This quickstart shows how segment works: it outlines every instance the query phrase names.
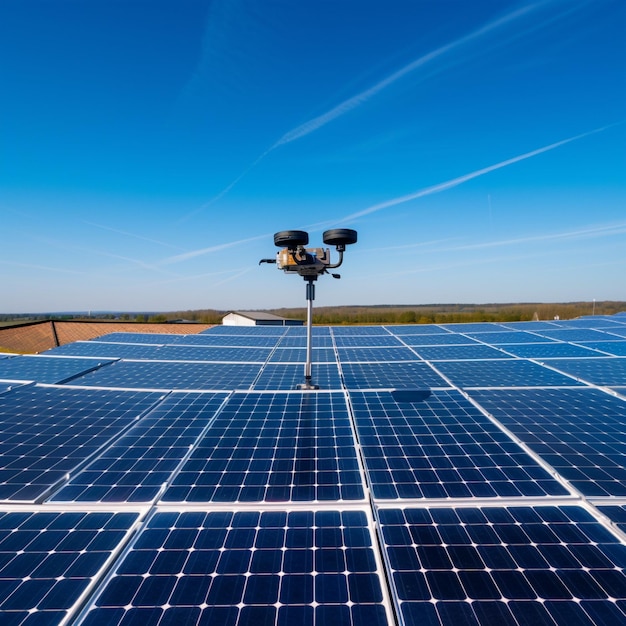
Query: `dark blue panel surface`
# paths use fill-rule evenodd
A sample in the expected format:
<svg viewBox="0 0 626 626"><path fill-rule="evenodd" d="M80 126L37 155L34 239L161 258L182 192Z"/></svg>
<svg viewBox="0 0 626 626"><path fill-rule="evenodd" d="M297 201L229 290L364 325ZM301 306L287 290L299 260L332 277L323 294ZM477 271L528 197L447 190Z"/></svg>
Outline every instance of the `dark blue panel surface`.
<svg viewBox="0 0 626 626"><path fill-rule="evenodd" d="M549 361L549 365L589 383L606 386L615 386L626 385L626 358L614 357L586 359L557 359Z"/></svg>
<svg viewBox="0 0 626 626"><path fill-rule="evenodd" d="M599 351L614 356L622 356L626 357L626 341L608 341L604 342L589 342L581 343L580 345L592 350Z"/></svg>
<svg viewBox="0 0 626 626"><path fill-rule="evenodd" d="M511 358L507 354L493 347L477 344L479 345L463 345L433 346L418 346L414 348L418 355L422 358L426 360L436 361L441 360L477 360L492 359Z"/></svg>
<svg viewBox="0 0 626 626"><path fill-rule="evenodd" d="M584 510L575 506L553 507L535 507L519 506L510 508L384 509L379 511L381 533L396 602L406 626L470 624L488 626L496 624L626 624L626 551L617 539Z"/></svg>
<svg viewBox="0 0 626 626"><path fill-rule="evenodd" d="M56 483L95 453L161 399L163 395L155 393L80 389L57 387L24 386L0 397L0 500L14 500L33 501L43 495Z"/></svg>
<svg viewBox="0 0 626 626"><path fill-rule="evenodd" d="M271 349L262 347L229 347L207 346L191 346L167 345L159 348L151 357L155 360L186 361L239 362L257 362L264 363L270 354Z"/></svg>
<svg viewBox="0 0 626 626"><path fill-rule="evenodd" d="M304 363L307 358L307 354L306 347L278 347L272 354L268 362L297 363ZM312 362L323 363L336 363L335 351L331 348L324 348L312 347L311 356Z"/></svg>
<svg viewBox="0 0 626 626"><path fill-rule="evenodd" d="M373 347L402 346L402 342L396 337L390 334L382 335L340 335L335 336L335 342L337 346L341 348L346 347Z"/></svg>
<svg viewBox="0 0 626 626"><path fill-rule="evenodd" d="M511 344L516 344L533 343L545 341L547 340L540 335L521 331L504 331L500 332L490 332L468 333L469 336L475 338L480 341L490 345Z"/></svg>
<svg viewBox="0 0 626 626"><path fill-rule="evenodd" d="M538 359L565 357L599 356L599 354L582 346L560 342L553 342L549 343L533 343L518 345L509 345L501 346L501 348L510 354L521 358Z"/></svg>
<svg viewBox="0 0 626 626"><path fill-rule="evenodd" d="M81 374L113 362L102 359L61 357L35 356L24 355L0 361L0 379L13 380L25 380L52 384L65 382Z"/></svg>
<svg viewBox="0 0 626 626"><path fill-rule="evenodd" d="M44 355L65 356L84 356L102 358L110 358L147 359L154 358L155 353L159 346L154 345L132 344L91 341L80 341L68 344L46 351Z"/></svg>
<svg viewBox="0 0 626 626"><path fill-rule="evenodd" d="M593 389L513 390L491 390L471 391L470 395L501 423L527 444L576 488L588 496L626 496L626 401Z"/></svg>
<svg viewBox="0 0 626 626"><path fill-rule="evenodd" d="M414 361L418 359L413 351L406 347L375 347L371 348L338 348L339 358L340 362L381 362L404 361Z"/></svg>
<svg viewBox="0 0 626 626"><path fill-rule="evenodd" d="M108 448L84 470L75 475L51 500L56 501L99 502L148 502L154 499L219 409L227 394L206 393L202 394L186 393L175 393L170 395L114 444Z"/></svg>
<svg viewBox="0 0 626 626"><path fill-rule="evenodd" d="M440 326L432 324L421 324L417 325L413 325L385 326L385 329L397 336L402 337L404 340L407 336L414 335L422 335L447 333L446 329Z"/></svg>
<svg viewBox="0 0 626 626"><path fill-rule="evenodd" d="M388 621L366 516L362 511L289 511L156 513L86 615L84 626L140 623L144 626L170 624L199 624L210 626L245 624L286 626L323 624L327 625L384 626Z"/></svg>
<svg viewBox="0 0 626 626"><path fill-rule="evenodd" d="M466 345L478 345L479 342L467 336L449 332L444 334L404 335L401 338L404 343L411 346Z"/></svg>
<svg viewBox="0 0 626 626"><path fill-rule="evenodd" d="M360 443L374 497L380 499L425 498L496 497L563 495L568 492L514 442L457 391L436 390L427 401L412 403L397 403L389 392L350 392Z"/></svg>
<svg viewBox="0 0 626 626"><path fill-rule="evenodd" d="M345 398L342 393L239 393L232 396L180 471L162 498L167 502L261 502L358 500L364 497Z"/></svg>
<svg viewBox="0 0 626 626"><path fill-rule="evenodd" d="M416 361L412 362L372 363L343 363L341 367L345 384L348 389L369 389L411 387L445 387L449 384L427 364L423 362Z"/></svg>
<svg viewBox="0 0 626 626"><path fill-rule="evenodd" d="M139 516L135 513L119 513L101 512L91 513L25 512L0 512L0 623L5 624L23 624L27 626L45 624L60 624L67 616L112 553L124 539L127 532Z"/></svg>
<svg viewBox="0 0 626 626"><path fill-rule="evenodd" d="M510 387L549 386L569 386L582 384L572 378L549 369L538 364L520 359L505 360L500 359L491 361L459 361L437 362L436 368L456 385L462 387Z"/></svg>
<svg viewBox="0 0 626 626"><path fill-rule="evenodd" d="M591 341L601 341L610 339L611 337L606 332L591 329L581 328L570 328L568 329L545 330L538 333L544 336L562 341L572 342Z"/></svg>
<svg viewBox="0 0 626 626"><path fill-rule="evenodd" d="M262 367L259 363L212 363L190 362L128 361L121 361L73 381L77 384L89 386L146 389L225 390L247 388L252 384Z"/></svg>

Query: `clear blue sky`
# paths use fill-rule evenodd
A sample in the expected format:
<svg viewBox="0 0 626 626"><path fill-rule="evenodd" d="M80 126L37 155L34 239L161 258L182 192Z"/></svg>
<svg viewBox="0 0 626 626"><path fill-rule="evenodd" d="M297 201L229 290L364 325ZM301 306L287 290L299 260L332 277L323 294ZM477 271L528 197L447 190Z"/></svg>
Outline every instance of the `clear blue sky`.
<svg viewBox="0 0 626 626"><path fill-rule="evenodd" d="M6 0L0 3L0 312L273 308L305 305L304 281L257 261L274 256L273 233L285 229L306 229L317 246L326 227L353 227L360 241L347 251L341 282L323 276L317 288L316 305L467 302L554 301L626 299L626 3L622 0L512 2L493 0Z"/></svg>

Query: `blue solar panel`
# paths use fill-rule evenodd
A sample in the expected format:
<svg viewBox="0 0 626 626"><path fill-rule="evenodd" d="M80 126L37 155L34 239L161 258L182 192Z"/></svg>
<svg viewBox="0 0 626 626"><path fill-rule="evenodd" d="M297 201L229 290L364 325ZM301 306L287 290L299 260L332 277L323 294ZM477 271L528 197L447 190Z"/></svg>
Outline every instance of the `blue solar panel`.
<svg viewBox="0 0 626 626"><path fill-rule="evenodd" d="M277 626L336 624L382 626L390 623L390 616L383 603L383 581L377 565L366 515L361 511L276 511L267 512L158 512L151 520L104 589L87 612L84 626L140 623L144 626L170 624L195 624L222 626L241 624L271 624Z"/></svg>
<svg viewBox="0 0 626 626"><path fill-rule="evenodd" d="M411 335L404 335L401 337L403 342L410 346L427 346L460 345L478 345L479 342L467 336L454 333L449 333L445 334Z"/></svg>
<svg viewBox="0 0 626 626"><path fill-rule="evenodd" d="M338 348L339 360L342 362L374 362L397 361L413 361L417 359L416 355L411 349L404 347L374 347L372 348Z"/></svg>
<svg viewBox="0 0 626 626"><path fill-rule="evenodd" d="M478 345L459 345L437 346L418 346L414 348L418 355L425 360L435 361L444 360L481 360L488 359L511 358L501 350L485 345Z"/></svg>
<svg viewBox="0 0 626 626"><path fill-rule="evenodd" d="M0 593L0 621L5 625L22 624L28 625L47 624L60 624L71 615L75 615L80 607L80 597L99 574L114 550L119 547L138 517L137 513L86 512L0 512L0 579L2 583Z"/></svg>
<svg viewBox="0 0 626 626"><path fill-rule="evenodd" d="M364 335L360 336L344 335L339 335L335 337L335 344L340 348L347 347L383 347L390 346L395 347L404 345L398 338L391 335Z"/></svg>
<svg viewBox="0 0 626 626"><path fill-rule="evenodd" d="M440 326L431 324L421 324L419 325L386 326L385 328L396 336L400 336L404 339L408 336L414 335L431 334L440 334L450 332Z"/></svg>
<svg viewBox="0 0 626 626"><path fill-rule="evenodd" d="M614 386L626 385L626 358L610 357L605 358L581 359L554 359L549 361L549 365L586 382L599 385Z"/></svg>
<svg viewBox="0 0 626 626"><path fill-rule="evenodd" d="M56 484L94 455L159 400L162 396L156 393L78 389L58 387L23 386L3 395L0 404L0 501L33 501L43 496Z"/></svg>
<svg viewBox="0 0 626 626"><path fill-rule="evenodd" d="M175 343L182 337L176 334L156 333L142 333L120 332L115 332L98 337L92 341L99 343L102 342L109 342L127 344L161 345L171 343Z"/></svg>
<svg viewBox="0 0 626 626"><path fill-rule="evenodd" d="M414 361L412 362L370 363L343 363L341 367L345 386L349 389L384 389L401 387L405 388L424 387L445 387L449 384L426 363Z"/></svg>
<svg viewBox="0 0 626 626"><path fill-rule="evenodd" d="M169 345L158 348L154 353L151 358L155 360L184 361L227 362L257 362L264 363L267 359L271 352L271 348L255 347L247 347L187 346Z"/></svg>
<svg viewBox="0 0 626 626"><path fill-rule="evenodd" d="M51 384L67 382L80 375L113 362L101 359L85 358L34 356L26 355L0 361L0 379L13 380L25 380Z"/></svg>
<svg viewBox="0 0 626 626"><path fill-rule="evenodd" d="M544 336L563 341L575 342L586 341L601 341L609 339L610 335L601 331L583 328L581 329L573 329L544 330L539 333Z"/></svg>
<svg viewBox="0 0 626 626"><path fill-rule="evenodd" d="M542 389L518 390L493 390L471 391L471 395L494 417L538 454L585 496L626 496L626 401L594 389Z"/></svg>
<svg viewBox="0 0 626 626"><path fill-rule="evenodd" d="M181 337L175 342L169 342L178 345L192 346L191 345L210 347L210 346L229 347L242 347L273 348L281 340L280 337L272 336L260 336L256 337L248 335L207 335L199 334L197 335L185 335Z"/></svg>
<svg viewBox="0 0 626 626"><path fill-rule="evenodd" d="M515 356L524 358L535 359L566 357L600 356L598 354L582 346L561 342L553 342L549 343L538 343L501 346L501 349Z"/></svg>
<svg viewBox="0 0 626 626"><path fill-rule="evenodd" d="M158 347L157 345L97 342L98 341L80 341L68 344L46 351L44 355L63 356L82 356L102 358L112 358L147 359L154 358Z"/></svg>
<svg viewBox="0 0 626 626"><path fill-rule="evenodd" d="M618 505L607 505L598 507L601 513L608 517L612 524L613 524L620 530L626 533L626 504Z"/></svg>
<svg viewBox="0 0 626 626"><path fill-rule="evenodd" d="M278 344L278 348L306 348L307 344L307 339L305 335L300 335L294 336L290 335L281 338ZM321 348L333 348L333 338L329 335L320 335L313 334L312 344L314 349Z"/></svg>
<svg viewBox="0 0 626 626"><path fill-rule="evenodd" d="M269 362L298 363L304 363L307 358L307 353L306 348L284 348L280 347L275 350L270 357ZM332 362L333 364L336 362L335 351L331 348L313 348L311 352L312 362Z"/></svg>
<svg viewBox="0 0 626 626"><path fill-rule="evenodd" d="M534 343L544 341L546 341L546 338L539 335L528 332L518 331L502 331L504 332L474 333L468 333L469 336L488 344L492 345L509 344L515 344Z"/></svg>
<svg viewBox="0 0 626 626"><path fill-rule="evenodd" d="M497 624L626 624L626 552L618 539L582 508L572 506L516 507L481 508L380 509L379 516L385 554L390 572L396 606L405 626L472 624L490 626Z"/></svg>
<svg viewBox="0 0 626 626"><path fill-rule="evenodd" d="M169 396L81 472L76 475L50 500L68 502L150 502L157 496L188 453L190 448L206 428L228 394L204 393L174 393Z"/></svg>
<svg viewBox="0 0 626 626"><path fill-rule="evenodd" d="M580 344L582 347L615 356L626 356L626 341L607 341L605 342L586 342ZM589 356L588 352L586 356Z"/></svg>
<svg viewBox="0 0 626 626"><path fill-rule="evenodd" d="M458 323L441 325L441 327L451 332L458 333L487 333L505 330L502 325L495 323L489 323L481 322L479 323Z"/></svg>
<svg viewBox="0 0 626 626"><path fill-rule="evenodd" d="M519 359L506 360L501 359L489 361L444 361L436 363L436 369L451 380L453 384L463 387L502 387L555 386L568 386L581 384L573 378L559 373L532 362Z"/></svg>
<svg viewBox="0 0 626 626"><path fill-rule="evenodd" d="M389 392L350 392L357 430L373 495L378 499L425 498L459 498L564 495L569 493L515 443L457 391L440 390L434 392L427 401L416 403L397 403Z"/></svg>
<svg viewBox="0 0 626 626"><path fill-rule="evenodd" d="M163 496L164 502L283 502L361 500L364 496L346 401L343 393L237 393L231 397Z"/></svg>
<svg viewBox="0 0 626 626"><path fill-rule="evenodd" d="M225 363L134 361L120 361L108 367L98 370L76 379L75 383L86 386L141 389L165 389L212 390L245 389L250 387L261 369L261 363Z"/></svg>

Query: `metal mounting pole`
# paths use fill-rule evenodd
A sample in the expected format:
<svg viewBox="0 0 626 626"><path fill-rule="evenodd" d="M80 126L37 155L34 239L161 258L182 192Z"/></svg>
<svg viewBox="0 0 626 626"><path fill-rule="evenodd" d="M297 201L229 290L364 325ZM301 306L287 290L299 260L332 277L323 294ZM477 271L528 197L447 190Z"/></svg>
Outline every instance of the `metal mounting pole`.
<svg viewBox="0 0 626 626"><path fill-rule="evenodd" d="M307 277L306 293L307 303L307 337L306 358L304 374L305 376L305 383L298 385L298 389L306 389L310 390L315 389L319 389L319 386L312 383L312 311L313 301L315 298L315 286L314 282L315 278L311 277Z"/></svg>

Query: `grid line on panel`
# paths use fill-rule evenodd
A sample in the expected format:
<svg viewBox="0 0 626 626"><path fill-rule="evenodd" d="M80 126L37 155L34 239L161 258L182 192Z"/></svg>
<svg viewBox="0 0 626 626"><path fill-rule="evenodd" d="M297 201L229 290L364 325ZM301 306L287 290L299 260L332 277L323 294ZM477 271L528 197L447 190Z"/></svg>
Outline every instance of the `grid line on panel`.
<svg viewBox="0 0 626 626"><path fill-rule="evenodd" d="M255 391L264 390L277 391L294 390L298 384L303 383L305 379L304 363L291 364L279 363L267 363L251 386ZM336 363L320 363L314 361L311 366L312 379L324 390L340 390L342 386L338 367Z"/></svg>
<svg viewBox="0 0 626 626"><path fill-rule="evenodd" d="M4 396L0 409L0 500L34 501L48 492L53 486L80 467L105 445L131 425L138 418L163 398L161 393L81 389L65 387L23 386Z"/></svg>
<svg viewBox="0 0 626 626"><path fill-rule="evenodd" d="M626 401L594 389L514 389L510 390L471 390L470 395L495 419L501 423L580 492L587 497L606 496L626 496Z"/></svg>
<svg viewBox="0 0 626 626"><path fill-rule="evenodd" d="M69 502L132 503L153 501L188 454L190 449L205 430L227 397L227 393L173 393L166 398L137 424L95 459L90 465L70 479L68 483L52 497L52 501Z"/></svg>
<svg viewBox="0 0 626 626"><path fill-rule="evenodd" d="M626 358L616 357L607 357L599 356L592 358L560 359L551 359L546 364L558 370L582 380L593 384L606 386L619 385L626 385Z"/></svg>
<svg viewBox="0 0 626 626"><path fill-rule="evenodd" d="M233 394L163 496L162 502L298 502L363 500L364 492L344 393L276 393L250 392Z"/></svg>
<svg viewBox="0 0 626 626"><path fill-rule="evenodd" d="M383 601L385 596L366 515L363 511L244 511L204 512L191 510L184 512L158 512L151 518L102 591L84 613L84 626L106 623L132 623L139 619L145 626L167 623L198 623L225 626L248 623L273 624L280 626L326 624L364 624L382 626L389 624L390 614Z"/></svg>
<svg viewBox="0 0 626 626"><path fill-rule="evenodd" d="M380 533L396 602L405 626L428 624L468 624L491 626L496 623L509 624L578 624L623 623L626 619L626 553L618 539L585 510L575 506L514 506L477 508L383 509L378 510Z"/></svg>
<svg viewBox="0 0 626 626"><path fill-rule="evenodd" d="M347 389L374 389L404 387L448 387L448 383L430 367L428 363L417 360L413 361L369 363L341 362L342 375Z"/></svg>
<svg viewBox="0 0 626 626"><path fill-rule="evenodd" d="M461 498L473 498L562 496L568 494L566 488L553 478L515 442L493 423L456 390L436 390L425 402L413 403L396 402L390 392L349 392L360 444L374 500Z"/></svg>

